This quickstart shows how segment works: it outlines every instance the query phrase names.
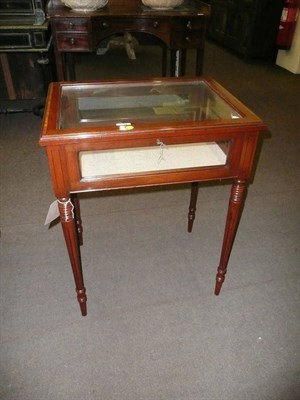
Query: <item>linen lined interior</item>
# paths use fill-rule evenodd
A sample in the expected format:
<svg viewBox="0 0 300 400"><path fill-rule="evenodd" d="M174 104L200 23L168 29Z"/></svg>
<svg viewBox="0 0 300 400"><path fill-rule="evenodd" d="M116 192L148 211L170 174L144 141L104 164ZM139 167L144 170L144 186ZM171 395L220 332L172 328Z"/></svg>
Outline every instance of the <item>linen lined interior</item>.
<svg viewBox="0 0 300 400"><path fill-rule="evenodd" d="M143 172L171 170L224 165L226 164L227 156L217 143L213 142L166 145L158 140L157 146L120 149L114 149L95 151L83 151L79 153L79 157L81 173L81 178L93 178L103 176L119 174L133 174Z"/></svg>

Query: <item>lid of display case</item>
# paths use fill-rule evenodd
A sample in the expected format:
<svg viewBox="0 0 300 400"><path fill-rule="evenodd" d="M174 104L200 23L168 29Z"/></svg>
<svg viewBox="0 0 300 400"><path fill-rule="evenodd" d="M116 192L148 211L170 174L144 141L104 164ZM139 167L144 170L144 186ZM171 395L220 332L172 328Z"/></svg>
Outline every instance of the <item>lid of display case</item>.
<svg viewBox="0 0 300 400"><path fill-rule="evenodd" d="M230 119L238 119L242 117L237 110L212 89L204 80L180 81L169 80L165 81L153 81L113 83L66 84L61 87L61 103L59 123L59 129L66 129L84 127L118 126L128 130L133 126L140 123L154 124L167 122L171 123L187 121L196 121Z"/></svg>
<svg viewBox="0 0 300 400"><path fill-rule="evenodd" d="M266 128L262 121L250 110L214 80L209 78L182 78L170 78L148 79L132 81L121 80L94 82L54 82L50 84L46 105L40 145L52 144L74 141L84 141L107 137L111 139L125 138L134 135L143 137L157 134L180 135L184 133L192 135L201 133L207 135L213 132L227 130L244 132L245 128L262 131Z"/></svg>

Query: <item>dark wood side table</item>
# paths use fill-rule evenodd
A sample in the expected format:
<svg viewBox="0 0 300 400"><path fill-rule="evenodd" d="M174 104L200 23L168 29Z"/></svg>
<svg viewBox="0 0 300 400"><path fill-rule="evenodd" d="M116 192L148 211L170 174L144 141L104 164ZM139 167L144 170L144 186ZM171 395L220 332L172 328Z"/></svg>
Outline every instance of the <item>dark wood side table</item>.
<svg viewBox="0 0 300 400"><path fill-rule="evenodd" d="M225 275L245 196L247 183L251 173L258 137L266 128L260 119L212 79L192 78L163 78L134 81L115 81L78 83L52 83L50 86L39 145L46 147L54 192L57 199L63 231L74 275L78 300L80 304L82 315L86 315L86 292L83 281L80 252L80 246L83 242L81 218L77 193L90 191L170 184L188 182L192 183L191 199L188 216L188 231L192 230L195 213L199 181L228 180L233 182L220 262L217 272L215 294L219 294Z"/></svg>
<svg viewBox="0 0 300 400"><path fill-rule="evenodd" d="M195 75L201 75L202 70L205 35L210 7L198 0L186 0L183 5L172 10L158 11L145 7L140 0L110 0L105 7L94 12L77 13L62 5L61 0L49 0L47 7L47 14L51 24L56 62L57 77L58 81L71 80L75 79L74 69L72 67L72 54L79 52L95 52L100 43L111 36L125 32L135 33L146 33L159 40L164 48L163 57L163 69L162 76L166 75L166 68L167 56L166 49L170 49L170 76L182 76L185 72L186 50L195 48L197 53Z"/></svg>

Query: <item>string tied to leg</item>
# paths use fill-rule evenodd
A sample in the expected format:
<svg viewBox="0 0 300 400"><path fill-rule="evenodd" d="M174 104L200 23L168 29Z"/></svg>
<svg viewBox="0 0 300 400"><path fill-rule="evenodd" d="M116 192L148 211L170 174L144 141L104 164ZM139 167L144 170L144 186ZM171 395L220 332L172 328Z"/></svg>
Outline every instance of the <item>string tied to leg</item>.
<svg viewBox="0 0 300 400"><path fill-rule="evenodd" d="M61 200L57 199L58 206L60 210L60 214L61 218L63 218L65 222L67 222L74 219L74 206L70 198L66 200Z"/></svg>

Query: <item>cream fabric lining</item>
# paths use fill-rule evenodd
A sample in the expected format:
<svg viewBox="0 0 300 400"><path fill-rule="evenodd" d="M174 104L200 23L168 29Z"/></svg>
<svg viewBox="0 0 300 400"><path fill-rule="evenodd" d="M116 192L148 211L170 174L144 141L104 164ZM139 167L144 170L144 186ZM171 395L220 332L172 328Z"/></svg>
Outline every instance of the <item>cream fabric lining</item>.
<svg viewBox="0 0 300 400"><path fill-rule="evenodd" d="M118 174L131 174L150 171L158 171L200 167L219 165L225 165L227 157L218 145L214 142L171 145L167 146L158 141L158 146L123 149L114 149L99 151L84 151L79 153L79 157L81 173L82 178L90 178L94 177Z"/></svg>

